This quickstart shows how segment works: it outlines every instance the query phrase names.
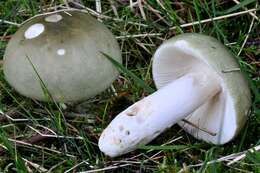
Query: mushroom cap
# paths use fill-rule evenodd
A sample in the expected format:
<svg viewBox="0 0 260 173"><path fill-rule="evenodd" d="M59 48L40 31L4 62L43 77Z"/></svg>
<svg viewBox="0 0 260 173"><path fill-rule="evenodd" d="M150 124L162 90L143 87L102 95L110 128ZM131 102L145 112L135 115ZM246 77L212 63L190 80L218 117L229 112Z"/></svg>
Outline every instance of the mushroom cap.
<svg viewBox="0 0 260 173"><path fill-rule="evenodd" d="M103 91L114 81L118 74L117 68L100 52L108 54L121 64L121 52L119 46L112 33L101 23L85 12L77 10L63 10L54 12L50 14L38 15L26 21L12 37L7 46L4 57L4 72L6 80L21 94L31 98L46 101L47 98L42 87L41 79L54 100L64 102L70 102L83 100L93 96Z"/></svg>
<svg viewBox="0 0 260 173"><path fill-rule="evenodd" d="M153 58L153 76L155 84L158 89L186 74L196 72L202 71L205 69L209 69L212 77L218 77L221 87L221 91L185 118L189 123L182 121L178 123L183 129L195 137L214 144L223 144L228 142L234 138L242 128L246 121L251 102L251 96L248 84L243 75L239 70L239 66L237 61L231 53L219 41L214 38L200 34L191 33L187 34L182 34L165 41L157 50Z"/></svg>

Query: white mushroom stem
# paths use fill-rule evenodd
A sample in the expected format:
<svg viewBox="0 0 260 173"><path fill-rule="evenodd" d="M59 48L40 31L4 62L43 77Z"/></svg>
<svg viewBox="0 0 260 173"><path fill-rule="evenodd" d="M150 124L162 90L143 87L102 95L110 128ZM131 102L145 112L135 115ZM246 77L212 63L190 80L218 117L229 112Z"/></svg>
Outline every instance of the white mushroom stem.
<svg viewBox="0 0 260 173"><path fill-rule="evenodd" d="M115 157L133 150L137 148L141 144L146 144L151 141L166 129L188 116L200 106L213 96L220 92L221 88L218 80L207 73L191 73L193 74L188 74L170 83L156 92L135 103L117 116L108 126L103 132L99 140L99 147L102 152L111 157Z"/></svg>

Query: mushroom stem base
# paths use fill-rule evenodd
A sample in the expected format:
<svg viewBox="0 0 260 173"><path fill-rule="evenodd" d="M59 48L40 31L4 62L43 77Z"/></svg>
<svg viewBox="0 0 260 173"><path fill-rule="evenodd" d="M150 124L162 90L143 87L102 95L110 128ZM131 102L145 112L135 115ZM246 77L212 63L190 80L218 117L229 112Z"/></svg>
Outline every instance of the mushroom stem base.
<svg viewBox="0 0 260 173"><path fill-rule="evenodd" d="M218 93L221 89L219 82L216 78L210 76L206 73L191 73L193 74L188 74L170 83L156 92L137 102L118 115L103 132L99 141L99 147L102 152L111 157L118 156L138 148L139 145L148 143L160 134L166 129L183 119L194 111L209 99Z"/></svg>

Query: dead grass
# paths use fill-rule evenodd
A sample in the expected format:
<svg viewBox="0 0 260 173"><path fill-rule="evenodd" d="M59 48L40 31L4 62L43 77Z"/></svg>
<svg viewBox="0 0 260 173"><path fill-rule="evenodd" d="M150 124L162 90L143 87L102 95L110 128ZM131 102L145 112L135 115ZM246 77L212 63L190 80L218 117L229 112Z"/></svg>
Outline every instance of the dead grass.
<svg viewBox="0 0 260 173"><path fill-rule="evenodd" d="M257 1L249 0L240 1L232 0L201 1L197 0L190 1L150 0L146 1L142 0L111 0L103 1L75 0L59 1L51 0L41 1L31 0L15 1L7 0L0 3L0 57L3 57L6 44L21 23L34 15L67 8L78 8L87 11L107 26L115 35L120 44L123 56L123 65L142 80L144 84L154 89L151 74L151 57L158 46L165 40L180 33L193 32L203 33L215 37L228 47L238 59L243 70L247 74L252 93L252 107L249 120L239 136L233 141L223 146L214 146L195 139L176 126L173 127L152 142L151 146L161 146L159 150L155 148L141 149L118 158L112 159L105 156L98 149L97 142L101 132L108 123L121 111L134 102L147 95L149 91L127 74L121 74L111 88L96 97L81 103L63 104L43 103L23 97L14 91L6 82L1 67L0 84L0 121L1 125L0 154L0 172L140 172L260 172L260 153L255 151L259 149L260 120L259 71L260 36L259 31L259 19ZM173 149L177 145L188 145L185 149ZM0 60L0 67L4 61Z"/></svg>

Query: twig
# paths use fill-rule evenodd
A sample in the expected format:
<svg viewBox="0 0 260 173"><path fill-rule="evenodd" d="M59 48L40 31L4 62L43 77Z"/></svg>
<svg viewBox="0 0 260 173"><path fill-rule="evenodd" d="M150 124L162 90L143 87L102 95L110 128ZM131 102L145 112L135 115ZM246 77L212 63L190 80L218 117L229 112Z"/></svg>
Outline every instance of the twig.
<svg viewBox="0 0 260 173"><path fill-rule="evenodd" d="M215 133L211 132L206 129L203 129L201 128L197 125L185 119L181 120L185 123L186 123L194 127L195 128L196 128L206 133L207 133L212 136L216 136L217 133Z"/></svg>

